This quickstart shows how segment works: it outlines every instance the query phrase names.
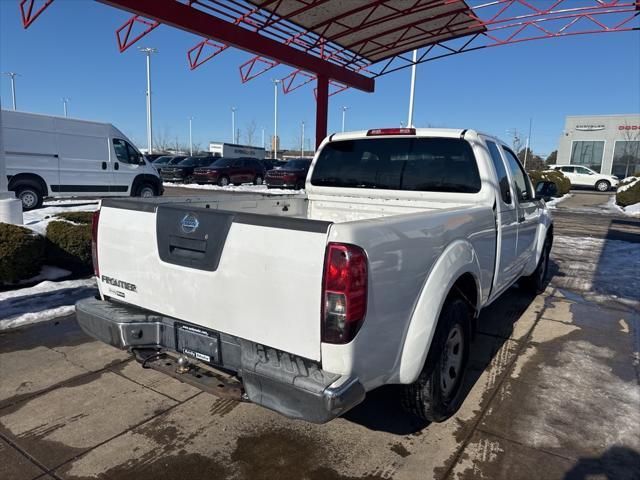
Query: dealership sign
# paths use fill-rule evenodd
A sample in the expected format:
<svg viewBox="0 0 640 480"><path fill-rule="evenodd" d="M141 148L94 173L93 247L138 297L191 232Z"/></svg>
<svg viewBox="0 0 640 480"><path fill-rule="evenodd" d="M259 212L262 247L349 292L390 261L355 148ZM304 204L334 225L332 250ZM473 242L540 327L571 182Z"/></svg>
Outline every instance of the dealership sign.
<svg viewBox="0 0 640 480"><path fill-rule="evenodd" d="M601 130L605 129L605 125L601 124L579 124L581 125L576 125L575 128L576 130L585 131L594 131Z"/></svg>

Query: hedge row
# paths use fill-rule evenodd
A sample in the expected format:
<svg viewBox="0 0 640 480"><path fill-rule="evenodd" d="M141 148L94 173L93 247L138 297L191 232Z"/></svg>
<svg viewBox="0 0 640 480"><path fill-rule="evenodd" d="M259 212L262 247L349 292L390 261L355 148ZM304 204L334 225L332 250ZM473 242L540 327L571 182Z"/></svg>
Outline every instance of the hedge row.
<svg viewBox="0 0 640 480"><path fill-rule="evenodd" d="M0 223L0 285L13 283L30 278L38 274L44 264L54 265L69 270L78 275L90 273L92 269L91 246L91 212L64 212L55 216L61 220L53 220L48 224L45 237L41 236L26 228L9 224Z"/></svg>
<svg viewBox="0 0 640 480"><path fill-rule="evenodd" d="M616 202L619 206L624 207L638 203L640 203L640 172L629 177L620 182L616 195Z"/></svg>
<svg viewBox="0 0 640 480"><path fill-rule="evenodd" d="M534 170L528 172L535 189L536 184L541 181L548 181L554 183L557 188L557 192L556 196L560 197L570 192L571 186L570 180L561 172L557 170L549 170L539 171Z"/></svg>

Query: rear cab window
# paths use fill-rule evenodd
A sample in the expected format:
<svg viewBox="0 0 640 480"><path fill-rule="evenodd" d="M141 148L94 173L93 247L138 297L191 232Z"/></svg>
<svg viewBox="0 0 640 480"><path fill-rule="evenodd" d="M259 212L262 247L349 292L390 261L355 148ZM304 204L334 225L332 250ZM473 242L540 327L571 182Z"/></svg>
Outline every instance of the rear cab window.
<svg viewBox="0 0 640 480"><path fill-rule="evenodd" d="M339 141L328 143L320 153L311 178L311 184L317 186L436 192L476 193L482 188L477 163L471 145L465 140L456 138L422 137L416 138L371 138Z"/></svg>
<svg viewBox="0 0 640 480"><path fill-rule="evenodd" d="M496 143L490 140L486 140L492 162L496 171L501 197L503 202L508 205L512 203L508 175L504 163Z"/></svg>

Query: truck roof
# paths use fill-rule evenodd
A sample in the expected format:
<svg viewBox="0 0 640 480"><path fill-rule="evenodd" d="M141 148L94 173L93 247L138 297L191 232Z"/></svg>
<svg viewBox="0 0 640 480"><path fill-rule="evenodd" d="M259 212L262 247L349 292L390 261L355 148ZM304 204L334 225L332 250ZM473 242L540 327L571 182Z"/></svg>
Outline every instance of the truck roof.
<svg viewBox="0 0 640 480"><path fill-rule="evenodd" d="M472 132L472 130L463 129L441 128L415 128L415 137L444 137L459 138L462 132ZM371 130L361 130L359 131L355 131L335 133L330 136L330 141L364 138L371 138L366 134ZM403 137L408 135L399 135Z"/></svg>

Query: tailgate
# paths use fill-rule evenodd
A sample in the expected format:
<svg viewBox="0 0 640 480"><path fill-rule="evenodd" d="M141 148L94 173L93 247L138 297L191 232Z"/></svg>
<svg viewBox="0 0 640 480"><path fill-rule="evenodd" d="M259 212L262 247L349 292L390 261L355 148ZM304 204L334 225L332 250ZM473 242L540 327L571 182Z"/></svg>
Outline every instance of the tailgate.
<svg viewBox="0 0 640 480"><path fill-rule="evenodd" d="M321 285L329 222L171 205L149 206L138 202L139 208L111 208L106 201L100 215L98 238L98 255L101 278L99 284L101 293L140 307L311 359L320 360Z"/></svg>

